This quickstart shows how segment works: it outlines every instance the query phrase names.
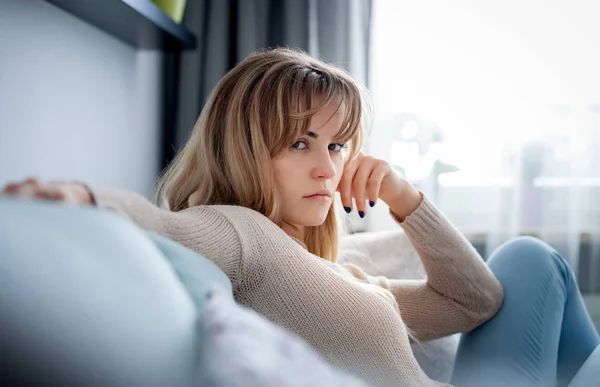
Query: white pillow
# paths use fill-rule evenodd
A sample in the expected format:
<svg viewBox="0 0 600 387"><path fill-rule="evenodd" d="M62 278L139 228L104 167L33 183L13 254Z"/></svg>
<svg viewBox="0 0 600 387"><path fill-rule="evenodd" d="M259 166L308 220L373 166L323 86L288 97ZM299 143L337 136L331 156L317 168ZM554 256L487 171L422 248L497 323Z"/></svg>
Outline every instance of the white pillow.
<svg viewBox="0 0 600 387"><path fill-rule="evenodd" d="M197 380L199 386L214 387L335 387L368 387L365 383L332 367L313 349L299 337L274 324L254 311L235 303L224 288L213 287L210 291L202 317L199 321L200 351L200 362Z"/></svg>

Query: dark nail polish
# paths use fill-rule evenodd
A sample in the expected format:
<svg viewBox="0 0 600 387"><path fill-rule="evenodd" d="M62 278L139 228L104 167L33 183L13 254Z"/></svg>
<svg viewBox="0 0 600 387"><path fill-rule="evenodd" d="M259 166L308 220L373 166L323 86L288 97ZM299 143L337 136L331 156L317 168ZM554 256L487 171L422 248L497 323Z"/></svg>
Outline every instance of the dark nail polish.
<svg viewBox="0 0 600 387"><path fill-rule="evenodd" d="M370 201L369 203L371 208L372 207L375 205L374 201Z"/></svg>
<svg viewBox="0 0 600 387"><path fill-rule="evenodd" d="M351 207L344 207L345 211L348 213L352 212L351 211Z"/></svg>
<svg viewBox="0 0 600 387"><path fill-rule="evenodd" d="M364 212L363 211L359 211L359 216L362 218L364 218Z"/></svg>

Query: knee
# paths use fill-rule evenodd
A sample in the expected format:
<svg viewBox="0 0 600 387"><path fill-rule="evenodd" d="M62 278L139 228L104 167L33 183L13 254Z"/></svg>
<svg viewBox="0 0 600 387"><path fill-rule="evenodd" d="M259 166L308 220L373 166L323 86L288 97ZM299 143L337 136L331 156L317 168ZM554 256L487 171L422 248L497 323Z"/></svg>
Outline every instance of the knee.
<svg viewBox="0 0 600 387"><path fill-rule="evenodd" d="M497 252L502 252L506 250L510 251L513 257L517 252L517 255L526 255L530 257L546 257L556 252L550 245L538 238L529 236L520 236L510 239L498 248Z"/></svg>
<svg viewBox="0 0 600 387"><path fill-rule="evenodd" d="M521 236L512 239L506 242L497 249L492 255L489 261L490 267L499 266L509 266L513 271L533 272L539 272L545 269L556 269L564 275L569 270L568 266L562 257L549 245L540 239L528 236Z"/></svg>

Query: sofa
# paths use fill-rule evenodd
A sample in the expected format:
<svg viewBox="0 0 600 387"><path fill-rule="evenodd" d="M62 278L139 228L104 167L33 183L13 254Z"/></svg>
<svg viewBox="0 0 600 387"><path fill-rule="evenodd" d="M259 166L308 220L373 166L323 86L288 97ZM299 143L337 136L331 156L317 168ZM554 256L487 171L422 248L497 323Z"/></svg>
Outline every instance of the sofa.
<svg viewBox="0 0 600 387"><path fill-rule="evenodd" d="M311 348L301 340L234 301L230 281L217 266L197 253L159 235L143 230L133 223L110 211L91 207L75 207L43 201L20 200L0 197L0 311L1 343L0 371L3 386L22 385L71 386L212 386L216 387L259 386L368 386L368 382L331 367ZM347 252L345 260L359 265L370 274L382 274L397 278L424 278L423 266L400 229L387 232L354 234L343 237L341 249ZM414 346L415 355L426 373L437 381L449 380L458 340L456 335Z"/></svg>

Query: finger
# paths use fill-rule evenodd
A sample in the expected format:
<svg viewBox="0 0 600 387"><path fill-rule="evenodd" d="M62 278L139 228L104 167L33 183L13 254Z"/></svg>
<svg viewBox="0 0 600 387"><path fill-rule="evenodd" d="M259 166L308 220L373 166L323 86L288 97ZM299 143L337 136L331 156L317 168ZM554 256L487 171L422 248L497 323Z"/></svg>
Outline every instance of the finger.
<svg viewBox="0 0 600 387"><path fill-rule="evenodd" d="M350 213L352 209L352 183L354 176L356 172L357 164L356 160L348 163L345 167L340 181L338 185L337 191L339 191L342 204L346 212Z"/></svg>
<svg viewBox="0 0 600 387"><path fill-rule="evenodd" d="M15 183L11 183L7 185L6 186L2 192L6 194L13 195L17 193L20 186L20 185Z"/></svg>
<svg viewBox="0 0 600 387"><path fill-rule="evenodd" d="M61 201L65 200L65 196L63 192L55 189L47 188L40 188L36 190L36 197L46 200L57 201Z"/></svg>
<svg viewBox="0 0 600 387"><path fill-rule="evenodd" d="M40 181L39 180L35 178L30 177L28 178L20 185L32 187L37 187L41 185L42 185Z"/></svg>
<svg viewBox="0 0 600 387"><path fill-rule="evenodd" d="M73 186L64 186L60 189L62 196L62 202L66 204L73 205L79 205L84 204L81 200L76 191L74 191Z"/></svg>
<svg viewBox="0 0 600 387"><path fill-rule="evenodd" d="M352 185L351 187L353 177L356 170L355 168L351 168L345 170L341 180L338 186L339 191L342 204L346 213L350 213L352 209Z"/></svg>
<svg viewBox="0 0 600 387"><path fill-rule="evenodd" d="M373 169L373 163L371 159L365 158L361 163L354 177L352 185L352 193L355 199L356 207L358 211L360 217L363 218L366 214L366 207L365 203L367 199L367 185L369 177Z"/></svg>
<svg viewBox="0 0 600 387"><path fill-rule="evenodd" d="M379 195L380 187L386 172L386 167L383 163L379 163L372 172L369 177L368 186L368 192L369 204L372 208L377 202Z"/></svg>
<svg viewBox="0 0 600 387"><path fill-rule="evenodd" d="M31 198L35 197L36 193L35 192L36 188L34 185L30 184L18 184L18 187L14 190L14 195L18 197Z"/></svg>
<svg viewBox="0 0 600 387"><path fill-rule="evenodd" d="M39 181L33 178L28 178L19 184L19 195L24 194L28 196L30 196L34 195L36 190L39 185Z"/></svg>

